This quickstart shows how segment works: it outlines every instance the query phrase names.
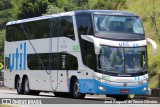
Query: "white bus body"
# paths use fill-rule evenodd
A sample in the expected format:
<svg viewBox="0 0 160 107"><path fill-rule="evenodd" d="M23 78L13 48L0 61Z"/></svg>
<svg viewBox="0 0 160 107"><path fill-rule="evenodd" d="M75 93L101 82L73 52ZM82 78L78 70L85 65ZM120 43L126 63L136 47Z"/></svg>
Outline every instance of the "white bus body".
<svg viewBox="0 0 160 107"><path fill-rule="evenodd" d="M83 18L83 14L87 14L92 20L91 26L88 24L87 28L81 27L83 32L90 27L95 33L97 28L94 29L94 23L98 23L98 19L93 19L94 15L101 15L101 14L113 16L116 15L121 16L137 17L135 14L126 12L114 11L87 11L75 11L40 17L32 18L9 22L6 26L6 33L4 51L4 59L5 63L4 76L4 82L5 86L12 88L16 88L19 94L39 94L39 92L48 91L54 92L56 96L64 95L68 95L75 98L83 98L87 93L92 94L119 95L124 95L134 94L143 95L147 94L148 88L148 73L143 71L140 74L136 73L134 77L133 72L129 74L123 73L116 73L125 71L122 66L118 68L117 72L113 73L105 72L103 71L107 64L111 67L106 61L108 60L97 55L102 55L101 49L104 45L104 49L109 49L109 51L118 50L118 49L123 50L133 48L143 54L140 56L144 56L140 60L147 64L147 54L146 50L147 42L143 34L133 39L122 35L118 40L119 36L111 38L110 35L108 38L96 36L99 34L93 33L80 33L80 24L85 24L82 19L82 22L78 22ZM100 57L102 58L100 64L102 70L95 72L98 68L99 62L95 59ZM129 52L126 54L124 50L121 55L127 56ZM143 66L145 70L147 70L147 65L144 64ZM47 21L45 22L41 22L41 26L38 21ZM34 28L38 29L34 33ZM138 48L142 46L142 51ZM86 49L83 54L83 48ZM123 65L125 66L125 61L123 61ZM86 17L85 21L89 22ZM57 18L58 22L54 22ZM96 58L92 61L92 57ZM53 24L58 23L57 26ZM38 36L42 35L42 38ZM83 43L80 43L82 39ZM86 51L90 49L92 51ZM48 24L45 26L46 22ZM57 35L54 34L55 31ZM94 49L91 48L94 46Z"/></svg>

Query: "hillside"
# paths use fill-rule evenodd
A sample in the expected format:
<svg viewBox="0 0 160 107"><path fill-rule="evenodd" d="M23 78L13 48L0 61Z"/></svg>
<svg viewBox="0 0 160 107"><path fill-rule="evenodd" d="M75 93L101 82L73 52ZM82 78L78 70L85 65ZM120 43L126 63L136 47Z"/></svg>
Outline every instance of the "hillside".
<svg viewBox="0 0 160 107"><path fill-rule="evenodd" d="M151 17L155 17L156 24L159 31L159 36L160 34L160 0L127 0L127 3L128 9L124 10L127 11L128 11L136 13L140 16L144 26L146 37L148 37L156 41L158 47L157 54L158 55L153 56L151 47L152 48L150 44L148 44L148 49L149 71L149 87L153 88L158 87L158 75L160 72L160 49L159 51L160 45L158 41L158 37L156 31L155 33L155 28L152 23L151 19L153 18Z"/></svg>

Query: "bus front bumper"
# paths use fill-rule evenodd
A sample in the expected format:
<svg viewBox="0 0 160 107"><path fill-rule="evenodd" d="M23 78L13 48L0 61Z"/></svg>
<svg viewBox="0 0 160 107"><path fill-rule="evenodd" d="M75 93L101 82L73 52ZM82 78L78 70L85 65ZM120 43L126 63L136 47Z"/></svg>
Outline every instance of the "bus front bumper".
<svg viewBox="0 0 160 107"><path fill-rule="evenodd" d="M108 84L100 82L94 79L81 79L80 81L79 79L80 91L82 93L99 94L103 94L108 95L106 94L110 95L109 94L113 95L113 94L117 95L122 94L128 94L143 95L147 95L148 93L148 82L137 86L112 86Z"/></svg>

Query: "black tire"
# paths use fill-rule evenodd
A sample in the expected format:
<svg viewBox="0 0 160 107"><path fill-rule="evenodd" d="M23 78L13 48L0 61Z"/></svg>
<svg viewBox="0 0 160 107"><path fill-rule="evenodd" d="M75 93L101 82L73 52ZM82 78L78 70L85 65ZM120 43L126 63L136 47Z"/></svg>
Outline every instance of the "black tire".
<svg viewBox="0 0 160 107"><path fill-rule="evenodd" d="M24 94L26 95L30 95L31 93L31 91L29 87L29 79L26 77L24 80Z"/></svg>
<svg viewBox="0 0 160 107"><path fill-rule="evenodd" d="M71 97L70 93L60 92L54 92L55 97L61 97L70 98Z"/></svg>
<svg viewBox="0 0 160 107"><path fill-rule="evenodd" d="M61 97L61 93L59 92L54 92L55 97Z"/></svg>
<svg viewBox="0 0 160 107"><path fill-rule="evenodd" d="M71 89L71 94L72 92L71 96L73 96L73 98L79 99L83 99L84 98L86 94L80 93L79 84L77 79L76 79L73 84L72 88Z"/></svg>
<svg viewBox="0 0 160 107"><path fill-rule="evenodd" d="M128 99L128 95L107 95L107 97L113 97L118 101L123 101Z"/></svg>
<svg viewBox="0 0 160 107"><path fill-rule="evenodd" d="M30 90L32 92L29 94L35 95L39 95L40 93L40 91Z"/></svg>
<svg viewBox="0 0 160 107"><path fill-rule="evenodd" d="M128 99L128 95L117 95L119 96L115 96L115 99L118 101L123 101Z"/></svg>
<svg viewBox="0 0 160 107"><path fill-rule="evenodd" d="M20 94L24 94L23 88L23 84L21 80L20 81L20 77L18 77L16 81L16 85L17 93Z"/></svg>

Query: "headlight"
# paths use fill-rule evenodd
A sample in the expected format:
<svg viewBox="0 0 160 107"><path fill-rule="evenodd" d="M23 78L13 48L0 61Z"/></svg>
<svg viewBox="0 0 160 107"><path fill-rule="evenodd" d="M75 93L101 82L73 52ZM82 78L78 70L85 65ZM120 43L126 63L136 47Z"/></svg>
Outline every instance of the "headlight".
<svg viewBox="0 0 160 107"><path fill-rule="evenodd" d="M146 80L139 81L139 83L144 84L148 82L148 79L144 79Z"/></svg>
<svg viewBox="0 0 160 107"><path fill-rule="evenodd" d="M93 76L94 79L100 82L105 83L110 82L106 80L105 79L99 78L95 76Z"/></svg>

